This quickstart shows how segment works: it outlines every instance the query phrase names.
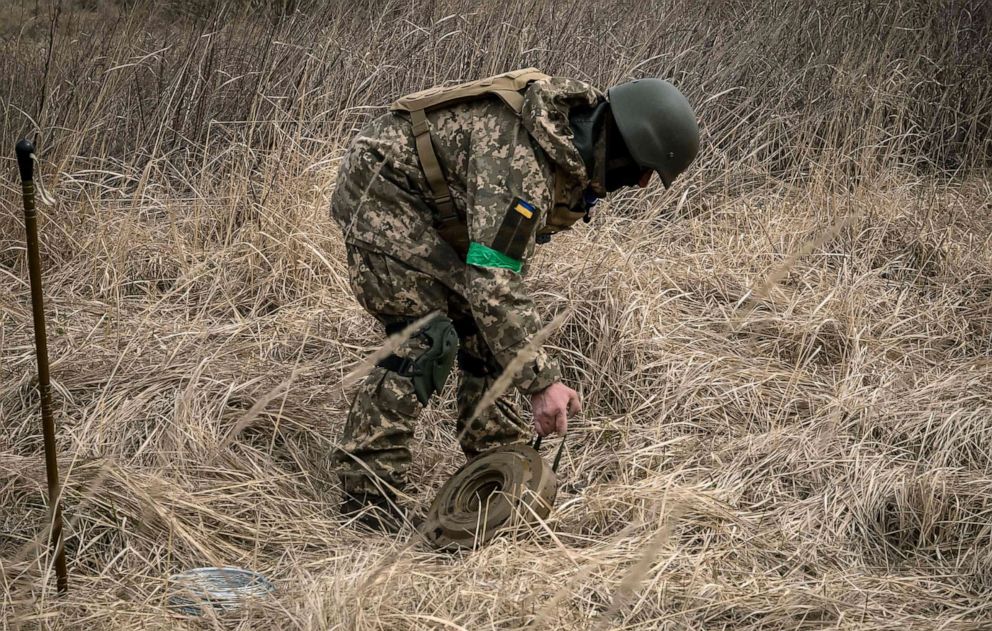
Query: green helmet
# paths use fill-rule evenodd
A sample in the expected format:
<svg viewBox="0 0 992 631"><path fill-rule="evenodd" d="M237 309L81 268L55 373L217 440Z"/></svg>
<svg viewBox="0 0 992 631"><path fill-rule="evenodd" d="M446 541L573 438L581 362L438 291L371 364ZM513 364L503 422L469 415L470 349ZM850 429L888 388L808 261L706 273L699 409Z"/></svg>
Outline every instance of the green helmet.
<svg viewBox="0 0 992 631"><path fill-rule="evenodd" d="M608 98L614 119L622 137L634 161L643 169L651 169L657 171L665 186L670 187L673 180L690 165L698 153L700 141L698 127L693 110L687 100L673 84L660 79L649 78L636 80L616 86L608 90Z"/></svg>

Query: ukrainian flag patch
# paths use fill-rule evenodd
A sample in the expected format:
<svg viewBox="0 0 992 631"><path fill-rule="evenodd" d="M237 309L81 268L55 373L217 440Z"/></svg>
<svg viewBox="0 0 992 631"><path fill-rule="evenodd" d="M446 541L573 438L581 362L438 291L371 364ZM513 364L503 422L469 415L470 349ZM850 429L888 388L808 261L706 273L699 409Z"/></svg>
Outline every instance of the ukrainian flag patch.
<svg viewBox="0 0 992 631"><path fill-rule="evenodd" d="M517 199L514 208L514 210L527 219L532 219L534 214L535 210L534 206L523 200Z"/></svg>
<svg viewBox="0 0 992 631"><path fill-rule="evenodd" d="M515 260L522 259L528 246L536 224L539 213L538 209L532 204L521 198L517 197L512 200L494 239L491 245L491 249Z"/></svg>

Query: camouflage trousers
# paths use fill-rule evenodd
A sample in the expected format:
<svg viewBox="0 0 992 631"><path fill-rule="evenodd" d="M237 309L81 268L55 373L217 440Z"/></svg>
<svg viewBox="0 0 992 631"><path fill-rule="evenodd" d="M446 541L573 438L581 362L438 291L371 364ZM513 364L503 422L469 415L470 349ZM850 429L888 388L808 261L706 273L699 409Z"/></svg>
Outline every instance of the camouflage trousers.
<svg viewBox="0 0 992 631"><path fill-rule="evenodd" d="M466 300L432 277L406 265L397 259L348 244L347 251L351 286L360 304L387 327L408 322L433 312L445 313L454 323L459 336L456 434L463 452L469 458L493 447L525 440L524 423L509 400L501 399L469 423L477 404L502 370L476 327ZM354 396L336 455L336 461L343 490L352 494L382 494L392 488L403 490L411 464L411 445L417 420L423 408L415 394L412 379L377 366L367 376ZM394 352L401 358L415 358L427 349L428 344L422 336L413 336Z"/></svg>

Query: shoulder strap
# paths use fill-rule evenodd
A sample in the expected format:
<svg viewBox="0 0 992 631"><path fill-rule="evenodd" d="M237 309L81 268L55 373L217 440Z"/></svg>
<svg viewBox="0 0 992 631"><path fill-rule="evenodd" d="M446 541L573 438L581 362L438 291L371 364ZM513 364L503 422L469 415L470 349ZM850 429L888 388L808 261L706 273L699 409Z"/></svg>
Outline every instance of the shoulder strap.
<svg viewBox="0 0 992 631"><path fill-rule="evenodd" d="M429 111L441 107L445 107L487 95L493 95L499 97L515 112L519 114L523 103L523 95L519 93L526 88L531 82L551 78L533 67L509 72L475 81L449 86L439 86L405 96L393 102L390 106L390 110L411 112L421 109Z"/></svg>
<svg viewBox="0 0 992 631"><path fill-rule="evenodd" d="M469 246L467 227L458 215L442 169L433 146L429 125L424 109L411 111L411 119L418 157L423 171L431 190L431 196L439 216L438 232L461 256L465 256Z"/></svg>
<svg viewBox="0 0 992 631"><path fill-rule="evenodd" d="M428 111L488 95L497 96L519 116L521 112L524 99L523 91L530 82L550 78L534 68L527 68L468 83L445 87L437 87L403 97L392 103L389 110L409 112L419 160L426 179L430 187L432 199L439 215L438 233L464 258L469 246L467 227L455 208L447 182L433 146L429 123L426 117Z"/></svg>

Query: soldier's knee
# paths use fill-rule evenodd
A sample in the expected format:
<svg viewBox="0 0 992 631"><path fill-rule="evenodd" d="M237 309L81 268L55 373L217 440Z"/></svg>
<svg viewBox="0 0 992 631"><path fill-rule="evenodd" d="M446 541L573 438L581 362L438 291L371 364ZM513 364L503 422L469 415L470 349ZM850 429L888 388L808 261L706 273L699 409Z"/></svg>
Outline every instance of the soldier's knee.
<svg viewBox="0 0 992 631"><path fill-rule="evenodd" d="M416 335L425 340L427 348L418 355L410 358L400 358L394 354L379 362L379 366L396 373L411 380L417 397L422 405L426 405L432 395L441 392L452 369L458 349L458 335L452 321L445 316L439 315L426 324Z"/></svg>
<svg viewBox="0 0 992 631"><path fill-rule="evenodd" d="M441 392L452 369L456 356L459 344L459 338L451 320L443 315L437 317L425 326L420 335L426 338L429 345L428 349L414 362L414 374L413 379L415 391L422 404L426 404L432 394Z"/></svg>
<svg viewBox="0 0 992 631"><path fill-rule="evenodd" d="M471 376L479 379L496 378L502 373L503 369L493 358L481 358L460 347L457 354L458 364L461 371Z"/></svg>

